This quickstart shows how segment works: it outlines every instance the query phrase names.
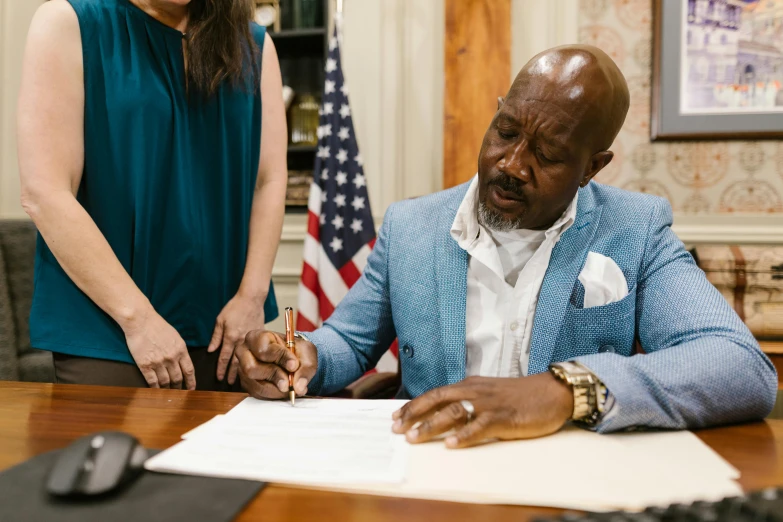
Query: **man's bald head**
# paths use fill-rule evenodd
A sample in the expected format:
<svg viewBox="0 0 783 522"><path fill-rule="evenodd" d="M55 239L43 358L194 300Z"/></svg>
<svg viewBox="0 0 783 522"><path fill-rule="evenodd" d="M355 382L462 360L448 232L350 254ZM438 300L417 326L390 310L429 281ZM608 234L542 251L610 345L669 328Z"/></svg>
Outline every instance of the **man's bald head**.
<svg viewBox="0 0 783 522"><path fill-rule="evenodd" d="M591 129L591 135L595 136L598 150L608 150L623 125L630 103L628 87L625 78L613 60L601 49L588 45L566 45L547 50L534 57L519 71L506 98L521 96L532 98L540 96L541 100L566 108L572 117Z"/></svg>
<svg viewBox="0 0 783 522"><path fill-rule="evenodd" d="M505 99L501 100L498 111L485 135L479 159L479 219L484 225L494 229L547 229L561 216L581 186L586 186L594 176L612 160L613 154L609 149L623 124L629 107L629 95L626 81L616 65L604 52L592 46L572 45L553 48L536 56L525 65L516 78Z"/></svg>

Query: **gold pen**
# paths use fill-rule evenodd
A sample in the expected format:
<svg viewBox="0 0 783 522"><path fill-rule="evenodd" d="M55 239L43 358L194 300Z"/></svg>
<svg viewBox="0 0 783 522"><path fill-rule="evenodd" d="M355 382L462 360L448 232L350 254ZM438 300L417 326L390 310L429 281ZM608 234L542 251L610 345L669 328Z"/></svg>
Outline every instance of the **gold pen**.
<svg viewBox="0 0 783 522"><path fill-rule="evenodd" d="M296 356L294 319L293 316L293 308L286 306L285 311L286 347ZM292 373L289 373L289 396L292 407L295 405L295 401L294 378Z"/></svg>

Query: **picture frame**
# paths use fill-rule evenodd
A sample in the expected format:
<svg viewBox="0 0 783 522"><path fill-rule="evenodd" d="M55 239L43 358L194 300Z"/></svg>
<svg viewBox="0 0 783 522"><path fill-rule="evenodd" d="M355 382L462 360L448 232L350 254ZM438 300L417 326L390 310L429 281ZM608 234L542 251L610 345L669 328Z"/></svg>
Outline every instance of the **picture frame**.
<svg viewBox="0 0 783 522"><path fill-rule="evenodd" d="M651 140L738 140L783 138L783 0L653 0L653 69L651 89Z"/></svg>

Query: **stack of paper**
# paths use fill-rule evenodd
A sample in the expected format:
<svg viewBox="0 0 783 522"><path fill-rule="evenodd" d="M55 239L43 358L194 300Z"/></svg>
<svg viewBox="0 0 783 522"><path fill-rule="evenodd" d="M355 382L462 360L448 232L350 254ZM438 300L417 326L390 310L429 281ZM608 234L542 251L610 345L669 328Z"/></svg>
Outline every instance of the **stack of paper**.
<svg viewBox="0 0 783 522"><path fill-rule="evenodd" d="M638 510L647 506L715 499L742 493L736 482L738 472L690 432L634 433L603 436L573 427L540 439L495 443L464 450L447 450L442 441L409 446L402 437L391 433L391 413L402 405L402 401L299 400L294 408L284 402L264 402L248 398L226 415L218 417L183 436L184 441L147 461L146 468L154 471L253 479L324 489L384 495L478 503L520 504L600 511L619 509Z"/></svg>

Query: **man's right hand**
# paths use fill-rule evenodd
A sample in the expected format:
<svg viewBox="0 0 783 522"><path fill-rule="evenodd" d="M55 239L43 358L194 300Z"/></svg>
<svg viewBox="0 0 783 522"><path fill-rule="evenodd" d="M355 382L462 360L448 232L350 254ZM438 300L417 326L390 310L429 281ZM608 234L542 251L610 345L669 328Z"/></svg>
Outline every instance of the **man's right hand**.
<svg viewBox="0 0 783 522"><path fill-rule="evenodd" d="M152 388L166 388L179 389L183 387L189 390L195 390L196 384L194 368L185 343L177 331L170 325L154 310L149 310L141 320L125 331L126 339L130 352L148 384Z"/></svg>
<svg viewBox="0 0 783 522"><path fill-rule="evenodd" d="M261 399L282 399L288 397L289 387L289 373L294 373L294 389L297 395L301 396L307 393L309 383L316 373L318 364L317 349L313 344L301 339L296 339L296 356L286 348L284 336L275 332L257 330L248 333L244 342L237 346L235 353L239 361L239 375L242 386L251 396Z"/></svg>

